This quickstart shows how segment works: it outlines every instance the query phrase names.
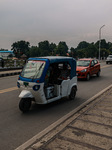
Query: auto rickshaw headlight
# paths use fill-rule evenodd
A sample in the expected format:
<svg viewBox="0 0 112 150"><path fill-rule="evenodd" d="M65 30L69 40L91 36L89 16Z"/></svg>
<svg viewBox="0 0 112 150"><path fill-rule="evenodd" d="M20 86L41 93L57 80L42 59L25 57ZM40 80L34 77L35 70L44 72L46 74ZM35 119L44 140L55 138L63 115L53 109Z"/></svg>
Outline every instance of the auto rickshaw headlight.
<svg viewBox="0 0 112 150"><path fill-rule="evenodd" d="M21 83L17 82L17 87L20 88L20 84Z"/></svg>
<svg viewBox="0 0 112 150"><path fill-rule="evenodd" d="M33 88L34 91L38 91L40 87L40 85L34 85Z"/></svg>

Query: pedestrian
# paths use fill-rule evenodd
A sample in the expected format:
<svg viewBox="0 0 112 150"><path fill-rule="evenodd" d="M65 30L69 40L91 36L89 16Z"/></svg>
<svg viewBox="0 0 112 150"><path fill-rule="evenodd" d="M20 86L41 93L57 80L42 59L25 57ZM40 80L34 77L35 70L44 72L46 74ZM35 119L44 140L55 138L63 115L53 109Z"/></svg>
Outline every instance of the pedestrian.
<svg viewBox="0 0 112 150"><path fill-rule="evenodd" d="M14 66L16 69L16 60L14 60Z"/></svg>

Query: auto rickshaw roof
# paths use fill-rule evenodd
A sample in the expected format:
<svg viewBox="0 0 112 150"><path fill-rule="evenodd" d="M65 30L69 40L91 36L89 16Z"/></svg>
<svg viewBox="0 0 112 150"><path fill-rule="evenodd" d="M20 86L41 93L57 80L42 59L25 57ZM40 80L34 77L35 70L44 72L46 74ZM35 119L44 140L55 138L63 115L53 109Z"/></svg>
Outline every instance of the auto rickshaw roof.
<svg viewBox="0 0 112 150"><path fill-rule="evenodd" d="M44 61L49 60L51 64L52 63L60 62L65 61L63 62L67 61L70 62L68 61L73 61L74 60L75 62L75 59L71 57L61 56L46 56L42 57L34 57L27 59L30 60L46 60Z"/></svg>

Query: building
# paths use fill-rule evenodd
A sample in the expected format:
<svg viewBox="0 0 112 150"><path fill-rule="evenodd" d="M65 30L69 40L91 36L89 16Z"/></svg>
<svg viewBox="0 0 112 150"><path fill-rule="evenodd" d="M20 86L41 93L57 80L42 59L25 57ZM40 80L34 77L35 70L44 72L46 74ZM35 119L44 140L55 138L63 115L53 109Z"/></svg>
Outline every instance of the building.
<svg viewBox="0 0 112 150"><path fill-rule="evenodd" d="M14 55L13 51L0 51L0 57L4 58L2 59L8 59L6 58L10 56L10 55L14 56Z"/></svg>

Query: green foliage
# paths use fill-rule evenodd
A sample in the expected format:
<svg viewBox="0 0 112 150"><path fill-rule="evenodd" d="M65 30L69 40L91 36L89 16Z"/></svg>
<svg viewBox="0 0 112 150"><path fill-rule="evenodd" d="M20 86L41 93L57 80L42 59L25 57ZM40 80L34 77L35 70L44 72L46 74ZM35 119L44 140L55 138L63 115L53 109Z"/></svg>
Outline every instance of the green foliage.
<svg viewBox="0 0 112 150"><path fill-rule="evenodd" d="M22 54L26 54L28 52L26 51L30 51L29 50L30 43L25 41L21 41L23 40L16 42L11 45L12 48L10 49L13 50L13 51L15 55L15 56L19 58Z"/></svg>
<svg viewBox="0 0 112 150"><path fill-rule="evenodd" d="M77 50L72 47L71 46L70 52L70 56L76 58L77 58Z"/></svg>
<svg viewBox="0 0 112 150"><path fill-rule="evenodd" d="M55 43L51 43L50 46L50 53L51 55L55 55L55 52L57 47Z"/></svg>
<svg viewBox="0 0 112 150"><path fill-rule="evenodd" d="M77 49L77 54L78 58L84 58L85 56L85 54L84 49L79 49L78 51Z"/></svg>
<svg viewBox="0 0 112 150"><path fill-rule="evenodd" d="M85 41L83 41L79 43L77 47L77 49L83 49L88 47L89 45L90 44Z"/></svg>
<svg viewBox="0 0 112 150"><path fill-rule="evenodd" d="M1 47L0 51L8 51L8 49L2 49Z"/></svg>
<svg viewBox="0 0 112 150"><path fill-rule="evenodd" d="M101 48L105 48L108 49L109 48L109 44L108 42L107 44L105 39L102 39L100 45ZM95 44L96 47L99 48L99 42L98 40Z"/></svg>
<svg viewBox="0 0 112 150"><path fill-rule="evenodd" d="M108 56L110 53L110 51L104 48L102 48L100 54L101 52L101 55L103 58Z"/></svg>
<svg viewBox="0 0 112 150"><path fill-rule="evenodd" d="M50 55L50 49L51 51L50 46L50 45L48 41L47 40L45 41L39 42L38 46L39 45L38 49L39 47L40 52L40 56L46 56Z"/></svg>
<svg viewBox="0 0 112 150"><path fill-rule="evenodd" d="M86 49L85 48L86 54L85 56L88 57L93 57L91 58L95 57L98 57L98 49L94 46L96 45L91 44L90 43Z"/></svg>
<svg viewBox="0 0 112 150"><path fill-rule="evenodd" d="M10 53L8 57L12 58L14 56L11 54Z"/></svg>
<svg viewBox="0 0 112 150"><path fill-rule="evenodd" d="M29 54L27 54L31 57L39 57L40 55L40 51L38 47L36 46L32 46L29 51Z"/></svg>
<svg viewBox="0 0 112 150"><path fill-rule="evenodd" d="M110 46L109 49L109 53L112 54L112 46Z"/></svg>
<svg viewBox="0 0 112 150"><path fill-rule="evenodd" d="M85 58L91 57L91 58L95 57L98 58L99 54L99 42L98 40L95 44L93 43L88 43L84 41L82 42L80 42L76 49L77 51L77 56L80 58L87 57ZM100 55L102 57L106 57L111 53L112 49L112 43L108 42L108 44L105 39L102 39L100 45L101 45L100 48L101 46Z"/></svg>
<svg viewBox="0 0 112 150"><path fill-rule="evenodd" d="M38 44L40 49L45 51L49 51L50 49L50 45L48 41L42 41L44 42L39 42Z"/></svg>
<svg viewBox="0 0 112 150"><path fill-rule="evenodd" d="M40 43L39 41L38 46L34 46L30 47L30 43L29 42L21 41L16 42L12 44L12 50L14 51L15 55L15 56L19 58L22 54L26 54L28 58L29 57L36 57L45 56L54 55L67 56L68 51L68 47L66 43L67 42L60 41L57 46L55 43L48 43L50 42L46 40L41 42ZM94 57L98 58L99 54L99 41L98 41L95 43L89 43L85 41L81 41L76 48L71 47L70 49L69 56L73 57L77 59L77 58L81 58L86 57L86 58L90 57ZM101 57L106 57L110 54L112 54L112 43L110 42L107 43L105 39L102 39L101 42L101 49L100 54L101 52Z"/></svg>
<svg viewBox="0 0 112 150"><path fill-rule="evenodd" d="M66 55L68 51L68 47L65 42L59 42L58 46L57 47L56 54L63 56L67 56Z"/></svg>
<svg viewBox="0 0 112 150"><path fill-rule="evenodd" d="M98 57L98 50L94 44L94 43L90 43L90 44L85 42L81 42L81 44L79 43L78 47L77 47L77 54L79 58L83 58L83 57L89 58L89 57L92 57L93 58L93 57ZM81 49L79 49L79 44ZM84 44L85 43L85 44ZM81 46L82 45L82 46ZM82 47L82 48L81 47Z"/></svg>

